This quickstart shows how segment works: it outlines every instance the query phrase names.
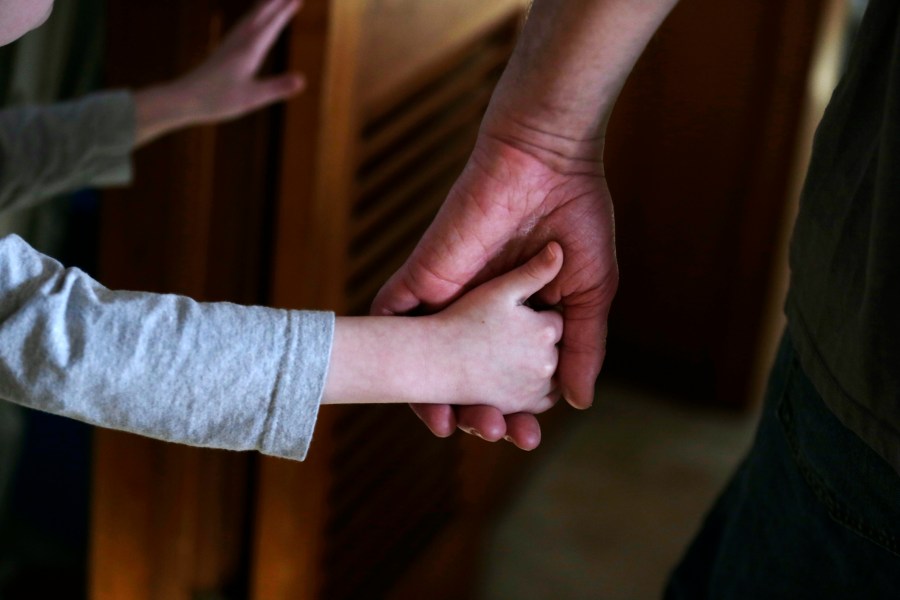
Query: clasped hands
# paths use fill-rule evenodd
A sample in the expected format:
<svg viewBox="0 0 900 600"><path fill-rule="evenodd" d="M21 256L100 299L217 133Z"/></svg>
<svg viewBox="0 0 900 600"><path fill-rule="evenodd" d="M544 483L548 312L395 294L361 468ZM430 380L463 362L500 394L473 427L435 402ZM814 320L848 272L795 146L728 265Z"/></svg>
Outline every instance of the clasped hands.
<svg viewBox="0 0 900 600"><path fill-rule="evenodd" d="M604 358L608 312L619 281L615 256L612 205L599 157L572 161L548 160L538 149L483 129L472 155L430 228L403 266L382 288L371 307L373 315L400 315L414 310L432 312L446 307L472 289L525 263L552 242L558 242L564 259L558 274L536 290L533 298L541 305L555 307L562 316L563 330L559 345L559 360L547 409L560 397L576 408L588 408L593 403L595 382ZM504 439L527 451L539 446L541 431L534 411L505 413L495 405L412 404L413 410L437 437L447 437L458 428L489 441Z"/></svg>

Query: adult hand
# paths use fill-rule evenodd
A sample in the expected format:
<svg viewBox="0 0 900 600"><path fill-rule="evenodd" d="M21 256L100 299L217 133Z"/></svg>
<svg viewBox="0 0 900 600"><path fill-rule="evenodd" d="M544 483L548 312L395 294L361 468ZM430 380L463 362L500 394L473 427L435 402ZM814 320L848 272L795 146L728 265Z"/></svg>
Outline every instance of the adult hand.
<svg viewBox="0 0 900 600"><path fill-rule="evenodd" d="M406 263L383 287L373 303L372 314L402 314L417 308L431 310L441 308L471 287L514 268L553 239L561 244L565 258L561 273L535 297L538 303L559 307L565 320L557 378L563 397L575 408L588 408L593 400L593 387L604 357L608 312L618 284L618 271L615 257L612 204L604 176L600 150L593 159L567 161L555 155L549 161L546 153L512 139L482 133L466 166L436 218ZM532 449L540 443L540 428L534 415L520 413L503 417L498 410L486 406L462 407L414 405L414 410L436 436L448 437L457 426L492 442L504 437L523 449Z"/></svg>
<svg viewBox="0 0 900 600"><path fill-rule="evenodd" d="M267 0L259 3L237 23L221 43L203 63L183 76L170 82L135 93L137 120L137 141L139 145L174 129L195 125L219 122L239 117L272 103L284 100L302 90L304 82L300 74L292 73L261 79L257 75L263 61L280 34L300 7L300 0Z"/></svg>

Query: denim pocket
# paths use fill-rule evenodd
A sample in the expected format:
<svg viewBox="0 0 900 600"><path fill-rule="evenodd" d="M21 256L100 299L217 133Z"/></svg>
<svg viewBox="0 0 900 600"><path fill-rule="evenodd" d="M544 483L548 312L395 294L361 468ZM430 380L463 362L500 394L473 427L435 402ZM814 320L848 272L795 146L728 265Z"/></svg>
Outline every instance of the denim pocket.
<svg viewBox="0 0 900 600"><path fill-rule="evenodd" d="M797 467L813 493L836 522L900 558L900 479L890 466L832 414L798 364L798 359L794 356L783 393L776 410Z"/></svg>

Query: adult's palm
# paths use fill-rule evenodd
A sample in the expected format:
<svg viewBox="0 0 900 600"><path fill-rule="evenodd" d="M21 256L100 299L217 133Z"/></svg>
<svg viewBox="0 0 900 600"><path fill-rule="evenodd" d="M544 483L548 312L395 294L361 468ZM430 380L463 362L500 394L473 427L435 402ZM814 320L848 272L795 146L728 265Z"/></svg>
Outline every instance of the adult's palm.
<svg viewBox="0 0 900 600"><path fill-rule="evenodd" d="M560 275L536 296L535 302L560 309L565 320L557 379L562 396L575 407L586 408L592 404L594 384L604 357L608 312L618 284L612 206L599 155L596 160L574 162L546 161L526 147L482 134L464 170L428 231L400 270L384 285L372 305L373 314L402 314L416 309L430 311L439 309L479 283L506 272L526 261L553 239L562 245L565 258ZM540 443L540 429L535 416L521 413L505 417L490 406L459 407L414 405L413 409L437 436L449 436L457 426L493 442L505 436L522 449L532 449Z"/></svg>

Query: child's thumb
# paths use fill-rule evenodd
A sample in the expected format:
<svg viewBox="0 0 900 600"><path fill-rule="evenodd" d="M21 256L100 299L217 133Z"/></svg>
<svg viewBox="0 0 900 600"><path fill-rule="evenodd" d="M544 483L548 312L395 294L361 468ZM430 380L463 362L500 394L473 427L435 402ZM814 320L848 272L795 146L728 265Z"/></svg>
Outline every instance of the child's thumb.
<svg viewBox="0 0 900 600"><path fill-rule="evenodd" d="M503 276L504 280L504 287L515 297L518 302L523 302L549 284L558 275L563 263L563 254L561 246L556 242L549 242L541 251L524 264Z"/></svg>

